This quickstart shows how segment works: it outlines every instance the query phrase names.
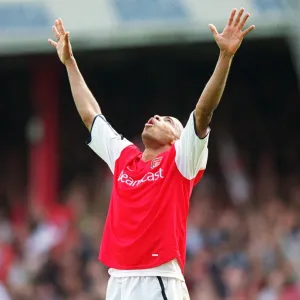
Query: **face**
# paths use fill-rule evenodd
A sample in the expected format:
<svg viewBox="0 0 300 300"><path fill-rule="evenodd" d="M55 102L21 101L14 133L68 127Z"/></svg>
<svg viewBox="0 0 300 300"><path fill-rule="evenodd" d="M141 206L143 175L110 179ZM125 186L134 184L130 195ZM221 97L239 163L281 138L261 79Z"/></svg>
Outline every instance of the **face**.
<svg viewBox="0 0 300 300"><path fill-rule="evenodd" d="M150 118L146 124L142 134L142 137L144 144L154 143L160 146L170 145L176 141L180 137L183 127L179 120L173 117L167 116L161 116L155 115L154 117Z"/></svg>

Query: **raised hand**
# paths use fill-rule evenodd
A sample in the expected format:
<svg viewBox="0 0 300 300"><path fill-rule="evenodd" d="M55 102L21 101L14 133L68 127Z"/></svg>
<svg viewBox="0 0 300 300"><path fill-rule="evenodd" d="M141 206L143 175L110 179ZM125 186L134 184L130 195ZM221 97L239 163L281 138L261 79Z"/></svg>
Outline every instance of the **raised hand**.
<svg viewBox="0 0 300 300"><path fill-rule="evenodd" d="M61 19L55 20L55 24L52 28L53 33L57 41L57 42L54 41L50 39L48 39L49 44L56 48L59 58L63 64L66 64L73 56L71 44L69 38L69 32L66 32L64 28L63 23Z"/></svg>
<svg viewBox="0 0 300 300"><path fill-rule="evenodd" d="M253 25L244 30L243 29L246 23L246 22L250 15L249 13L244 14L244 8L241 8L236 17L237 10L235 9L232 11L229 19L227 24L222 33L219 34L215 26L211 24L209 26L212 32L216 42L218 45L221 51L230 56L233 56L239 48L242 42L244 37L256 27Z"/></svg>

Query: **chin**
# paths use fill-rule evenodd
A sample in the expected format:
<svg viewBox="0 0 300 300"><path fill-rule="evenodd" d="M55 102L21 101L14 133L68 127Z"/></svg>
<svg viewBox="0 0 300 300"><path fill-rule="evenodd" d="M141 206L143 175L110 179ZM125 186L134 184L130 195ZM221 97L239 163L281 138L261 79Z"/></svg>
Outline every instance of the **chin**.
<svg viewBox="0 0 300 300"><path fill-rule="evenodd" d="M159 138L158 140L156 133L151 130L144 130L141 137L142 137L143 143L146 144L150 145L155 144L160 144Z"/></svg>
<svg viewBox="0 0 300 300"><path fill-rule="evenodd" d="M143 131L141 136L143 140L155 140L154 136L152 136L154 135L150 133L145 130Z"/></svg>

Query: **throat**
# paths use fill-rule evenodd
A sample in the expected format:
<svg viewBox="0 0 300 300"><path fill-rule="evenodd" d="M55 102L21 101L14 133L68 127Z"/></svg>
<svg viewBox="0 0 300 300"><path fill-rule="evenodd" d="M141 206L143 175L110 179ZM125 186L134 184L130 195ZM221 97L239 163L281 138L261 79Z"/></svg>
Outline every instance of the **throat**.
<svg viewBox="0 0 300 300"><path fill-rule="evenodd" d="M147 161L152 160L160 154L168 150L171 146L170 145L166 145L156 149L146 148L143 153L142 156L142 160L146 162Z"/></svg>

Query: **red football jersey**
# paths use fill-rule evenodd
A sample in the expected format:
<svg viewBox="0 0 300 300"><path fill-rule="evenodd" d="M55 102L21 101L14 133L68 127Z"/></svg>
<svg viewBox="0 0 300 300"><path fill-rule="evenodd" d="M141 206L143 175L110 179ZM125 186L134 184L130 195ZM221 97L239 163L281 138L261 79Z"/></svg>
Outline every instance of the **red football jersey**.
<svg viewBox="0 0 300 300"><path fill-rule="evenodd" d="M114 175L112 194L101 245L99 259L106 265L112 268L123 270L142 269L154 268L177 258L182 270L184 269L186 250L186 227L190 196L193 188L202 176L207 163L208 151L207 145L209 134L201 140L196 134L193 113L182 133L180 139L176 141L170 149L162 153L152 160L146 162L142 160L142 152L134 145L115 132L102 115L97 116L94 121L91 132L91 139L89 146L107 163Z"/></svg>

